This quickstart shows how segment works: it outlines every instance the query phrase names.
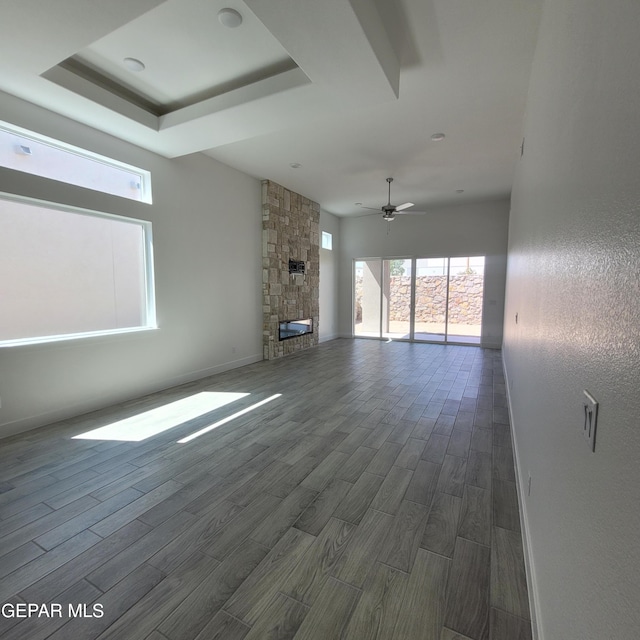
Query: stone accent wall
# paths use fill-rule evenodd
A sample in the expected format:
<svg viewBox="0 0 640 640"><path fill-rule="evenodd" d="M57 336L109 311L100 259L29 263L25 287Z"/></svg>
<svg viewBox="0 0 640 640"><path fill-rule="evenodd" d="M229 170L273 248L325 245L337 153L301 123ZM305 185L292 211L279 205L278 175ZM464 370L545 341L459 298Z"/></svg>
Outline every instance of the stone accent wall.
<svg viewBox="0 0 640 640"><path fill-rule="evenodd" d="M265 359L274 359L318 344L319 316L319 228L320 206L307 198L289 190L274 182L267 180L262 182L263 260L263 355ZM313 333L279 341L278 330L280 322L307 318L313 318ZM305 274L289 274L289 259L305 262Z"/></svg>
<svg viewBox="0 0 640 640"><path fill-rule="evenodd" d="M449 322L453 324L482 324L482 318L484 277L479 275L467 274L450 276L449 295L450 305L449 318Z"/></svg>
<svg viewBox="0 0 640 640"><path fill-rule="evenodd" d="M450 303L449 322L453 324L481 324L482 318L483 286L483 276L474 274L461 274L450 276ZM443 276L417 276L416 281L416 322L445 322L446 287L447 277ZM411 288L411 276L391 276L389 286L389 321L409 321L409 304ZM360 320L359 313L362 290L362 278L356 278L356 321Z"/></svg>

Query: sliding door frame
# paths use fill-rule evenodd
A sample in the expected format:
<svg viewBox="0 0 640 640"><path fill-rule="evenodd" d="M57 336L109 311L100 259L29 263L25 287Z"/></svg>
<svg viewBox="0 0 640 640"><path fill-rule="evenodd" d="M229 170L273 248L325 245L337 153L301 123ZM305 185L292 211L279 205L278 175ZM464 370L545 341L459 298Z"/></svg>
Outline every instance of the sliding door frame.
<svg viewBox="0 0 640 640"><path fill-rule="evenodd" d="M450 279L451 257L446 257L447 265L447 276L446 285L445 308L444 338L444 343L447 344L448 342L448 329L449 325L448 321L449 311L449 303L450 283Z"/></svg>
<svg viewBox="0 0 640 640"><path fill-rule="evenodd" d="M474 345L477 344L456 340L449 340L449 311L451 268L451 256L432 256L428 258L415 257L382 257L354 258L352 269L352 333L354 337L379 340L383 339L410 342L417 342L441 344ZM416 340L415 335L416 315L417 261L421 259L435 259L446 260L446 285L444 331L444 341L436 340ZM383 336L384 310L384 291L386 282L384 264L394 260L411 261L410 301L409 320L409 337L393 338ZM355 331L356 319L355 313L356 303L356 263L361 262L373 261L377 259L380 263L379 282L380 282L378 336L357 335Z"/></svg>

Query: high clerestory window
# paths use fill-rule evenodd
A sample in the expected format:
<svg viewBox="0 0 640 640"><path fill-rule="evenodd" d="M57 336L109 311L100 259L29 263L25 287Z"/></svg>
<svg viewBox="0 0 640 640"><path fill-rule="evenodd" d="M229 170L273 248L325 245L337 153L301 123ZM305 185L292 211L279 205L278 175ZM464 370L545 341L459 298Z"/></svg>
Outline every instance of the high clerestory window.
<svg viewBox="0 0 640 640"><path fill-rule="evenodd" d="M4 122L0 122L0 167L35 175L117 196L152 204L150 172L89 151Z"/></svg>

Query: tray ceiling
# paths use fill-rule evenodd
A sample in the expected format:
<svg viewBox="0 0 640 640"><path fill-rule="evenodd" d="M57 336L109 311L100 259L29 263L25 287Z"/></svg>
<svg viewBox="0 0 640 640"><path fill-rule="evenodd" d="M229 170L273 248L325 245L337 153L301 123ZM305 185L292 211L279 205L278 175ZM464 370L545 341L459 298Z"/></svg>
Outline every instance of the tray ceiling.
<svg viewBox="0 0 640 640"><path fill-rule="evenodd" d="M385 177L395 176L394 189L400 202L410 200L422 209L441 203L508 196L520 146L522 121L540 11L540 0L337 0L302 2L294 0L110 0L61 0L52 4L33 0L11 0L3 5L0 45L0 89L171 158L200 151L259 178L270 178L310 197L338 216L361 214L355 202L378 207L385 198ZM234 8L244 17L241 25L233 30L222 25L217 16L221 8ZM127 56L144 62L144 70L135 74L122 63ZM444 142L432 142L429 136L435 132L447 133Z"/></svg>

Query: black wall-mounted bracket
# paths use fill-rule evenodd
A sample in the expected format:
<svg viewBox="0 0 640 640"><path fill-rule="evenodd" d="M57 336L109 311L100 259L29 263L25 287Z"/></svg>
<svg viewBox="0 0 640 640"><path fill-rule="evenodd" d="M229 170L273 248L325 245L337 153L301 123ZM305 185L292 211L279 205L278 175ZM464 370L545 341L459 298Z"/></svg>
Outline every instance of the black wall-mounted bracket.
<svg viewBox="0 0 640 640"><path fill-rule="evenodd" d="M289 260L289 274L305 274L305 265L304 261Z"/></svg>

